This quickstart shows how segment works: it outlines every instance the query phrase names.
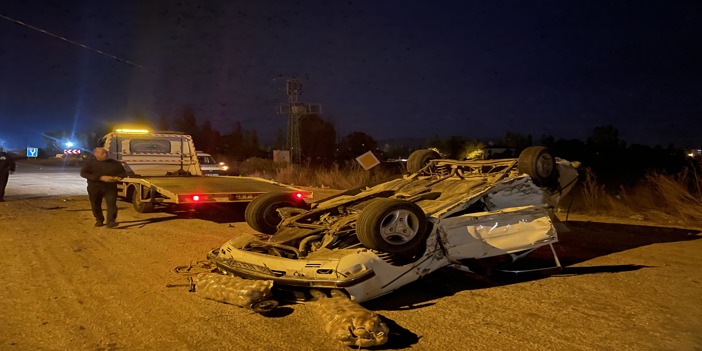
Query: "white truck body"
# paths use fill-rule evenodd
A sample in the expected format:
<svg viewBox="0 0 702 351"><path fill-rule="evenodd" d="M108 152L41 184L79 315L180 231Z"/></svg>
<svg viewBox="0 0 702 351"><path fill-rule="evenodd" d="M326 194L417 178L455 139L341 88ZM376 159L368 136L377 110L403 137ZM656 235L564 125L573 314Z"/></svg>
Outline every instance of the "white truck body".
<svg viewBox="0 0 702 351"><path fill-rule="evenodd" d="M188 171L191 175L201 175L200 169L193 141L191 136L172 132L143 133L144 131L134 132L128 131L110 132L105 137L105 147L112 157L122 162L128 167L127 171L139 176L163 176L176 174Z"/></svg>
<svg viewBox="0 0 702 351"><path fill-rule="evenodd" d="M210 177L203 176L198 160L192 137L178 132L151 132L143 130L119 130L107 134L103 139L103 147L107 149L110 157L122 162L129 175L118 184L118 196L132 202L135 209L139 212L149 212L159 205L248 202L260 195L271 192L285 192L298 193L302 196L312 198L312 193L295 187L255 177L234 177L230 176Z"/></svg>

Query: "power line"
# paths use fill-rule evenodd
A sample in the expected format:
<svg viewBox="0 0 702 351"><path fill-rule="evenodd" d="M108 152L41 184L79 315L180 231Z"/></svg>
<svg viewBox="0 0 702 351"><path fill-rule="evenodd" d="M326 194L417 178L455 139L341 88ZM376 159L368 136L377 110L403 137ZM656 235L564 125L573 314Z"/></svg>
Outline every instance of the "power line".
<svg viewBox="0 0 702 351"><path fill-rule="evenodd" d="M69 43L92 51L104 56L111 58L115 60L129 65L147 70L151 70L146 67L126 59L121 58L115 55L104 52L98 49L93 48L86 45L69 39L23 22L4 15L0 13L0 17L6 20L22 26L42 33L52 37Z"/></svg>

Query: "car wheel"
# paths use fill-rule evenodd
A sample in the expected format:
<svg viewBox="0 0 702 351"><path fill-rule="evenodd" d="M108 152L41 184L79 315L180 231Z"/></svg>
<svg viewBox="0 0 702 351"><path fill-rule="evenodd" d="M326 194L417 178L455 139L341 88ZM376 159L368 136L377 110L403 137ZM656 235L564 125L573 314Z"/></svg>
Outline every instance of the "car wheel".
<svg viewBox="0 0 702 351"><path fill-rule="evenodd" d="M139 213L148 213L153 211L155 207L154 203L150 202L150 191L145 192L149 200L142 200L141 193L138 189L134 189L132 193L132 204L135 210Z"/></svg>
<svg viewBox="0 0 702 351"><path fill-rule="evenodd" d="M414 255L428 235L426 215L420 207L414 203L398 199L383 199L374 200L366 206L359 216L357 223L357 236L360 242L368 248L393 254Z"/></svg>
<svg viewBox="0 0 702 351"><path fill-rule="evenodd" d="M430 160L442 158L441 157L438 152L428 149L421 150L417 150L411 153L407 160L407 170L409 173L413 173L417 172L423 168Z"/></svg>
<svg viewBox="0 0 702 351"><path fill-rule="evenodd" d="M518 161L518 170L529 175L537 186L550 186L554 184L558 178L558 174L554 157L547 148L540 146L532 146L523 150L520 154Z"/></svg>
<svg viewBox="0 0 702 351"><path fill-rule="evenodd" d="M282 219L277 210L278 208L287 207L307 208L307 204L303 200L295 199L291 193L267 193L254 198L247 206L245 210L245 219L248 225L257 231L267 234L274 234Z"/></svg>
<svg viewBox="0 0 702 351"><path fill-rule="evenodd" d="M265 314L270 312L275 308L278 306L278 302L274 300L264 300L256 303L252 304L251 309L257 313L266 315Z"/></svg>

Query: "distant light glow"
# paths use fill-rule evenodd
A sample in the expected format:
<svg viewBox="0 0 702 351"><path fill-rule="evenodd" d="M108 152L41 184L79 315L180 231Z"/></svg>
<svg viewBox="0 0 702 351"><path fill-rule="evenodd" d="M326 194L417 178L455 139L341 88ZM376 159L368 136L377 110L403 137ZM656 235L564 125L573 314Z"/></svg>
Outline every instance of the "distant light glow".
<svg viewBox="0 0 702 351"><path fill-rule="evenodd" d="M200 201L200 197L199 195L195 195L192 197L193 201Z"/></svg>
<svg viewBox="0 0 702 351"><path fill-rule="evenodd" d="M74 146L74 143L70 141L67 141L65 144L66 147L70 147L69 148Z"/></svg>

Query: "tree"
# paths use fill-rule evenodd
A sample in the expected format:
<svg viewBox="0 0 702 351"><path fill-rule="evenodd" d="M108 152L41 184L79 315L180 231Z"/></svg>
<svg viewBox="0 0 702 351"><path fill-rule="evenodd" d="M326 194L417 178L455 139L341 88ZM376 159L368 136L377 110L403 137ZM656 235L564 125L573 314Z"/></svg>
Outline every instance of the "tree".
<svg viewBox="0 0 702 351"><path fill-rule="evenodd" d="M301 119L299 126L300 134L300 143L303 159L313 164L329 164L333 162L336 143L335 137L336 133L334 126L330 122L323 119L318 115L308 115Z"/></svg>
<svg viewBox="0 0 702 351"><path fill-rule="evenodd" d="M619 139L619 131L611 125L604 126L599 126L594 128L592 134L588 137L587 142L588 146L596 149L600 151L611 150L620 150L624 148L626 144Z"/></svg>
<svg viewBox="0 0 702 351"><path fill-rule="evenodd" d="M184 106L181 111L180 116L176 118L175 125L178 131L179 131L192 136L196 136L198 133L198 127L196 118L193 109L188 106Z"/></svg>
<svg viewBox="0 0 702 351"><path fill-rule="evenodd" d="M162 131L166 131L169 130L169 124L165 116L166 115L160 115L157 124L157 129Z"/></svg>
<svg viewBox="0 0 702 351"><path fill-rule="evenodd" d="M195 144L197 148L211 154L216 154L221 152L220 143L221 136L219 132L213 129L209 120L206 120L200 128L198 133L195 137L196 137Z"/></svg>
<svg viewBox="0 0 702 351"><path fill-rule="evenodd" d="M463 137L459 136L450 136L446 141L446 151L448 158L455 159L463 159L465 156L464 146L466 141Z"/></svg>
<svg viewBox="0 0 702 351"><path fill-rule="evenodd" d="M273 147L276 149L280 150L284 150L286 147L286 136L285 132L281 128L277 129L275 133Z"/></svg>
<svg viewBox="0 0 702 351"><path fill-rule="evenodd" d="M377 142L372 137L365 133L357 131L349 134L342 138L337 148L337 160L348 160L353 159L369 151L377 152Z"/></svg>
<svg viewBox="0 0 702 351"><path fill-rule="evenodd" d="M530 135L525 136L519 133L507 131L505 136L502 142L503 146L510 147L517 150L522 150L528 147L533 145L532 136Z"/></svg>
<svg viewBox="0 0 702 351"><path fill-rule="evenodd" d="M232 160L241 161L245 159L245 153L243 149L244 139L244 132L240 121L236 121L230 133L222 137L222 142L223 146L222 150L228 158Z"/></svg>
<svg viewBox="0 0 702 351"><path fill-rule="evenodd" d="M625 156L625 143L619 139L619 131L614 127L610 125L594 127L592 134L587 138L587 145L589 153L589 157L584 161L589 164L596 175L608 188L614 190L627 181L628 165L623 161Z"/></svg>

